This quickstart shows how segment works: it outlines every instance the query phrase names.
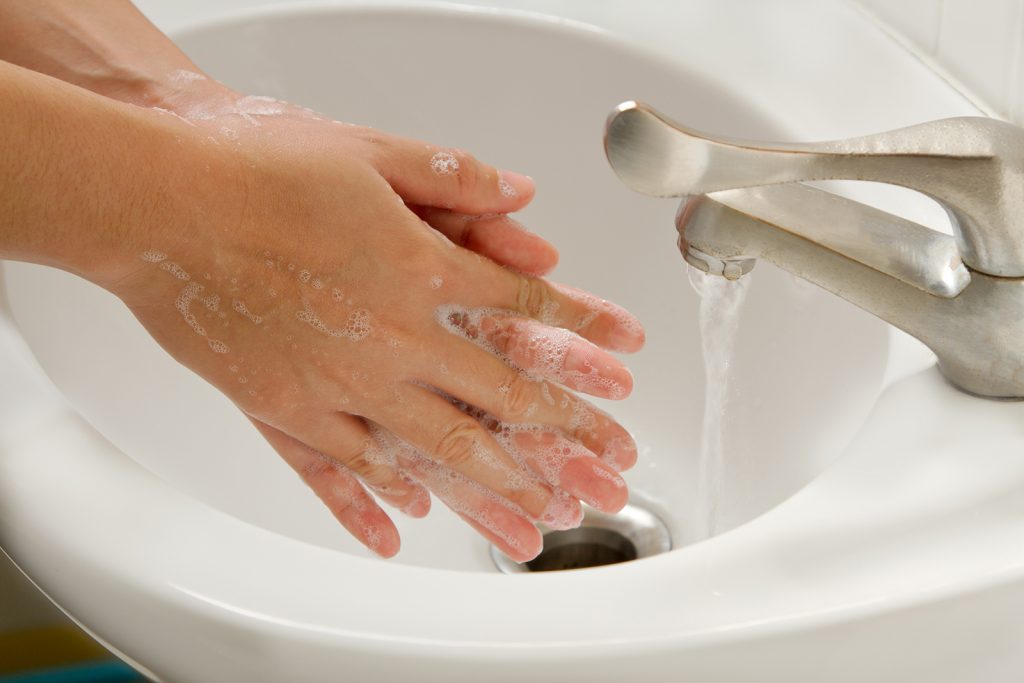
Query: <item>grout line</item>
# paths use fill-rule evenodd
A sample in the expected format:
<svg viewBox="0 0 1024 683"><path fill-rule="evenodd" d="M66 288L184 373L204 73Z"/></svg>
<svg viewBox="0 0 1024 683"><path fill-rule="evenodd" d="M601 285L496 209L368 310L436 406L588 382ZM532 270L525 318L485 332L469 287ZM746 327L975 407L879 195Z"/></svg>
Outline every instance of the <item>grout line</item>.
<svg viewBox="0 0 1024 683"><path fill-rule="evenodd" d="M949 72L934 56L926 54L919 46L880 17L872 10L857 0L848 0L851 5L870 21L957 92L982 114L988 117L1006 121L1006 115L999 112L962 81Z"/></svg>
<svg viewBox="0 0 1024 683"><path fill-rule="evenodd" d="M1018 1L1016 5L1017 15L1015 19L1015 24L1017 28L1015 42L1012 48L1012 62L1010 70L1009 81L1006 85L1005 95L1008 99L1006 108L1011 121L1019 125L1024 115L1021 109L1021 104L1024 99L1024 92L1020 80L1024 75L1021 68L1024 61L1024 1Z"/></svg>

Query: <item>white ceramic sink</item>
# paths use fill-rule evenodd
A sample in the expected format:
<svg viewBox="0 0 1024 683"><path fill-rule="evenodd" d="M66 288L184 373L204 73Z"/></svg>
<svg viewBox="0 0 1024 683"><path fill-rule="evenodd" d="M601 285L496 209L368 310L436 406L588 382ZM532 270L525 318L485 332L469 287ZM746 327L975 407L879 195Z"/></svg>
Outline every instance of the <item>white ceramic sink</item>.
<svg viewBox="0 0 1024 683"><path fill-rule="evenodd" d="M722 536L691 545L704 382L696 315L698 303L675 245L674 203L635 196L619 184L602 157L604 116L621 100L642 99L697 128L736 138L802 139L807 133L743 95L743 83L715 81L705 64L677 65L587 27L523 16L460 9L320 9L270 12L209 24L181 34L180 43L201 67L238 89L290 100L338 118L470 150L485 161L534 175L540 192L522 219L563 251L555 279L594 291L633 310L648 328L648 348L628 361L637 379L633 398L606 406L636 435L641 461L627 477L635 500L660 512L679 550L635 562L574 572L508 576L497 573L485 542L440 505L424 520L398 519L404 550L389 563L370 558L336 523L226 399L166 356L114 298L64 273L20 264L2 266L9 317L68 406L50 401L29 426L0 435L0 545L72 616L151 675L167 681L490 680L694 680L734 680L770 671L772 680L945 680L950 671L1022 671L1024 657L998 634L1024 625L1024 611L999 607L1024 601L1024 405L972 399L946 386L919 347L858 309L767 265L758 266L742 318L728 422ZM929 210L913 197L877 194L876 198L912 216ZM999 628L998 633L977 639L977 628ZM13 425L14 403L0 405ZM35 397L55 395L38 382ZM963 652L941 645L955 638Z"/></svg>

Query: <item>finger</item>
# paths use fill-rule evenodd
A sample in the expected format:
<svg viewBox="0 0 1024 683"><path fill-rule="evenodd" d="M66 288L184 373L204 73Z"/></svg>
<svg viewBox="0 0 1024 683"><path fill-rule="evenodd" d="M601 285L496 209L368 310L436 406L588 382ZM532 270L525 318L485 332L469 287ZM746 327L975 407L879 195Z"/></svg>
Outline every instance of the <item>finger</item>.
<svg viewBox="0 0 1024 683"><path fill-rule="evenodd" d="M612 351L633 352L642 348L645 338L643 327L636 318L622 307L583 291L512 271L486 260L475 262L467 260L461 264L468 275L462 282L459 293L460 303L472 307L505 309L550 325L571 330L601 347ZM484 282L489 283L485 288L479 285Z"/></svg>
<svg viewBox="0 0 1024 683"><path fill-rule="evenodd" d="M533 379L547 379L594 396L616 400L626 398L632 390L633 378L627 368L613 356L569 330L550 327L532 319L515 316L499 311L489 312L485 309L477 309L462 317L462 327L477 328L476 343Z"/></svg>
<svg viewBox="0 0 1024 683"><path fill-rule="evenodd" d="M326 456L267 424L253 420L256 427L283 459L292 467L328 508L339 522L358 540L369 549L382 557L393 557L400 550L400 537L392 521L360 484L354 475Z"/></svg>
<svg viewBox="0 0 1024 683"><path fill-rule="evenodd" d="M503 423L479 408L465 406L464 410L475 417L493 433L495 438L520 465L536 473L555 488L556 492L564 491L600 510L612 513L620 511L628 499L628 490L625 482L614 469L613 463L600 460L586 447L540 425Z"/></svg>
<svg viewBox="0 0 1024 683"><path fill-rule="evenodd" d="M615 513L622 509L628 501L628 489L625 481L611 466L594 457L593 453L579 443L567 439L559 434L532 426L510 425L500 425L496 438L518 460L524 463L551 485L564 490L595 508L610 513Z"/></svg>
<svg viewBox="0 0 1024 683"><path fill-rule="evenodd" d="M402 475L390 454L375 447L369 427L362 419L343 413L335 413L308 420L296 426L293 436L297 437L304 443L337 461L359 477L365 485L393 506L412 517L423 517L429 510L429 494L418 485Z"/></svg>
<svg viewBox="0 0 1024 683"><path fill-rule="evenodd" d="M443 148L396 136L381 135L376 146L376 168L391 186L407 203L453 210L464 214L510 213L521 209L532 199L535 189L531 178L509 171L501 171L480 162L463 150Z"/></svg>
<svg viewBox="0 0 1024 683"><path fill-rule="evenodd" d="M476 407L497 421L508 424L544 425L558 430L581 444L615 470L624 471L633 466L637 459L637 448L629 432L604 412L560 387L547 381L531 379L483 349L473 348L478 340L465 335L468 342L444 344L440 364L423 366L423 381L450 396L457 396L468 405ZM460 327L454 325L451 329L462 336ZM492 431L496 431L493 424L486 424Z"/></svg>
<svg viewBox="0 0 1024 683"><path fill-rule="evenodd" d="M521 509L459 473L427 457L393 435L382 430L376 436L387 447L393 449L402 468L437 495L439 499L503 552L517 561L527 561L537 556L542 548L542 539L538 530L527 518Z"/></svg>
<svg viewBox="0 0 1024 683"><path fill-rule="evenodd" d="M454 243L486 257L501 265L535 276L541 276L553 270L558 261L558 253L554 246L539 236L526 230L521 224L504 214L487 214L480 216L467 215L429 207L410 207L419 217Z"/></svg>
<svg viewBox="0 0 1024 683"><path fill-rule="evenodd" d="M537 540L527 545L517 540L514 544L510 544L504 533L497 533L483 523L477 521L475 517L467 514L457 513L461 518L486 539L514 561L522 563L535 559L543 549L543 537L537 528L530 523L526 523L532 531L530 535L535 535ZM498 509L498 515L503 514ZM486 513L483 518L488 519Z"/></svg>
<svg viewBox="0 0 1024 683"><path fill-rule="evenodd" d="M574 506L555 494L551 488L522 468L494 439L476 419L460 410L445 398L422 386L407 384L396 390L401 398L399 409L391 409L386 416L368 416L376 423L384 426L395 435L435 461L477 483L521 509L526 516L556 528L567 528L575 525L582 514L577 501Z"/></svg>

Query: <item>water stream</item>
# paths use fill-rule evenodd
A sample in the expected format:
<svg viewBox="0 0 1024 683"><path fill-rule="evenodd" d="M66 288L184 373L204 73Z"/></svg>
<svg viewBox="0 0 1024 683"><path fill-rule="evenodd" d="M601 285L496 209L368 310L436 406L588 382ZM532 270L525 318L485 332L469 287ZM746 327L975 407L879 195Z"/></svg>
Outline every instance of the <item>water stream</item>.
<svg viewBox="0 0 1024 683"><path fill-rule="evenodd" d="M720 276L710 275L687 264L690 283L701 298L699 313L699 321L705 370L705 399L698 473L696 516L694 522L695 542L713 536L719 531L724 476L726 464L723 445L727 427L730 369L739 321L739 312L749 287L750 275L732 281Z"/></svg>

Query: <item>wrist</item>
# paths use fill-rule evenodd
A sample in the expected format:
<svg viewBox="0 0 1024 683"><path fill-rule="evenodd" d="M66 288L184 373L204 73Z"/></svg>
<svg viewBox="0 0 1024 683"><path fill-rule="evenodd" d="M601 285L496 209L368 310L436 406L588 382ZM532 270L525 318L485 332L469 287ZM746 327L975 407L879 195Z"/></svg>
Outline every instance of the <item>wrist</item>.
<svg viewBox="0 0 1024 683"><path fill-rule="evenodd" d="M203 78L195 64L172 42L147 20L129 0L33 0L29 2L0 2L0 24L4 40L0 41L0 59L122 102L177 111L173 105L185 90L194 90L204 79L209 86L215 82Z"/></svg>
<svg viewBox="0 0 1024 683"><path fill-rule="evenodd" d="M214 141L177 117L163 112L128 106L140 129L141 177L126 190L131 195L114 225L93 247L78 269L68 268L110 291L130 305L145 305L151 295L152 264L143 259L147 252L157 251L175 258L216 249L215 242L226 232L237 232L247 205L250 170L239 152Z"/></svg>

